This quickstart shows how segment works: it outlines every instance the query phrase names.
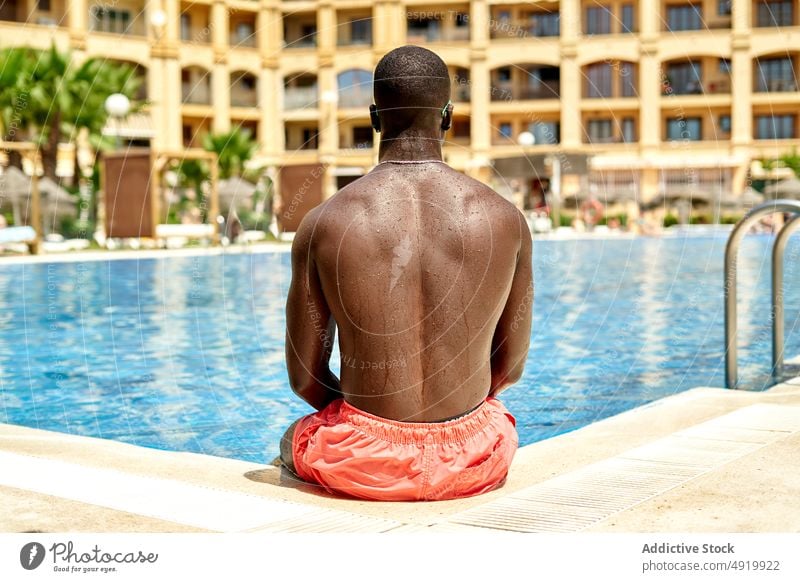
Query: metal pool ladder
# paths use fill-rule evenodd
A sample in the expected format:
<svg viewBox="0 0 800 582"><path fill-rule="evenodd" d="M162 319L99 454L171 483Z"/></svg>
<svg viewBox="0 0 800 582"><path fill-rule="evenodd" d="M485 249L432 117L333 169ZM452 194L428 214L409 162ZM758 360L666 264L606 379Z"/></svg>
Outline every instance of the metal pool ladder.
<svg viewBox="0 0 800 582"><path fill-rule="evenodd" d="M746 232L760 219L767 215L779 212L797 213L782 227L775 240L772 253L772 306L773 340L772 371L773 377L779 378L783 374L784 351L784 305L783 282L784 253L786 245L792 233L800 228L800 201L780 199L761 204L750 210L734 228L727 243L725 254L724 280L726 363L726 388L738 388L737 335L738 331L737 308L737 266L739 245Z"/></svg>

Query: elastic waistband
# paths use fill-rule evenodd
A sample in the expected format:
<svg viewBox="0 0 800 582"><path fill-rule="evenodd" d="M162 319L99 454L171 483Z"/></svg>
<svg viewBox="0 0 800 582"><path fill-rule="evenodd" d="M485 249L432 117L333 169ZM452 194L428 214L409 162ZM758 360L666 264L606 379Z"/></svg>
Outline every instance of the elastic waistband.
<svg viewBox="0 0 800 582"><path fill-rule="evenodd" d="M404 444L432 442L437 443L447 443L462 442L484 431L491 421L493 416L502 405L495 398L489 398L469 413L451 420L439 422L406 422L383 418L359 409L343 400L339 412L341 420L366 433L389 442Z"/></svg>

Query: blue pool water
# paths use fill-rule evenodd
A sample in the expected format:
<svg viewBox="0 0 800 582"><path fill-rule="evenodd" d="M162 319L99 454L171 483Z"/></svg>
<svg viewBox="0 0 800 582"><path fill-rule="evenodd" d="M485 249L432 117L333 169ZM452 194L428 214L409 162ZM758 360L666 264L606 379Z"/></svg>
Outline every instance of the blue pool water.
<svg viewBox="0 0 800 582"><path fill-rule="evenodd" d="M253 254L46 264L0 264L0 421L157 447L267 462L277 454L279 436L292 419L311 410L287 388L283 355L285 298L290 274L288 253ZM725 237L535 242L536 295L531 349L523 381L503 395L508 408L516 415L522 445L559 434L644 403L700 385L723 386L722 260ZM743 243L740 264L740 372L748 389L762 389L769 384L770 343L769 310L769 237L753 235ZM800 241L794 239L787 250L787 354L800 354Z"/></svg>

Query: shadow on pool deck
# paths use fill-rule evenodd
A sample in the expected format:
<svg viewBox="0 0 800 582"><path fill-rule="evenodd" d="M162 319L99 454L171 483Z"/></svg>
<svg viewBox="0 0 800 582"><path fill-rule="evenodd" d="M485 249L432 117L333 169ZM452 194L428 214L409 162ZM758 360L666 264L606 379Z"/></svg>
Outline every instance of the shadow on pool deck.
<svg viewBox="0 0 800 582"><path fill-rule="evenodd" d="M573 531L678 532L731 531L800 532L800 509L796 502L800 476L800 377L761 393L705 388L693 389L598 422L581 429L519 449L504 488L473 498L434 502L373 502L336 498L311 485L298 483L277 467L196 454L155 450L111 441L0 424L0 532L43 531L163 532L212 531L322 531L335 532L474 531L497 530L569 532Z"/></svg>

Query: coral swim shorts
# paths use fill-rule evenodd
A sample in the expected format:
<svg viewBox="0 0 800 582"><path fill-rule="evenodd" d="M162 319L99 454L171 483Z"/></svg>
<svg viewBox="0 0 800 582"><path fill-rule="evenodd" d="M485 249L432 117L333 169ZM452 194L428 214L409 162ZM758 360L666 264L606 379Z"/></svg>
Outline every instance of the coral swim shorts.
<svg viewBox="0 0 800 582"><path fill-rule="evenodd" d="M450 421L426 423L396 421L382 418L358 409L341 399L336 400L320 411L301 418L294 431L292 443L293 462L298 476L308 482L318 484L330 492L364 499L390 501L439 500L471 496L486 492L503 485L518 443L514 418L499 400L490 397L471 412Z"/></svg>

